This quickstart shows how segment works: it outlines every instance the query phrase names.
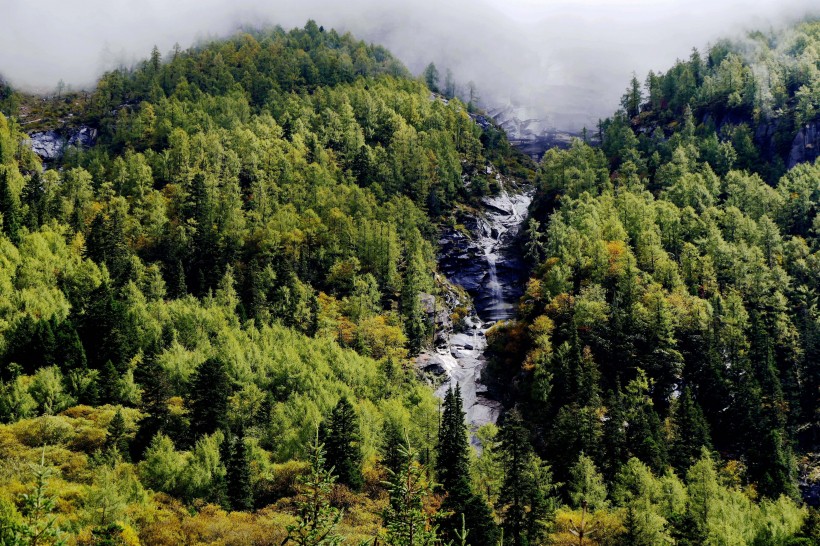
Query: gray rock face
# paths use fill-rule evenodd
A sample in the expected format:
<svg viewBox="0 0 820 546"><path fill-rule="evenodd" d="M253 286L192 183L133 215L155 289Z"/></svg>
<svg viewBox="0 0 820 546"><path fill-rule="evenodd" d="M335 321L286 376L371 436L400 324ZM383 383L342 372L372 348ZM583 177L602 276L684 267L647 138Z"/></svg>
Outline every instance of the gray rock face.
<svg viewBox="0 0 820 546"><path fill-rule="evenodd" d="M464 224L472 236L456 231L448 232L440 239L439 268L450 281L463 287L473 299L479 317L484 321L496 321L511 318L515 312L515 303L520 296L525 267L521 258L513 249L513 244L525 219L532 197L531 193L511 194L503 190L499 195L483 199L484 210L477 216L465 219Z"/></svg>
<svg viewBox="0 0 820 546"><path fill-rule="evenodd" d="M534 159L539 160L548 149L556 147L561 148L567 148L571 143L573 138L580 138L582 134L559 129L555 126L562 120L552 120L539 118L531 109L509 105L505 107L492 109L488 112L495 122L501 126L507 134L511 144Z"/></svg>
<svg viewBox="0 0 820 546"><path fill-rule="evenodd" d="M28 140L26 142L36 154L46 161L53 161L61 158L65 152L67 147L88 148L95 144L98 133L97 129L86 126L81 126L76 128L63 131L48 131L31 133Z"/></svg>
<svg viewBox="0 0 820 546"><path fill-rule="evenodd" d="M497 196L485 198L480 213L464 220L470 236L455 230L444 234L439 242L440 252L438 259L440 271L454 284L461 285L472 297L474 305L458 333L449 328L438 333L436 350L422 353L416 363L425 372L443 376L444 380L435 393L442 398L448 389L458 384L461 390L467 422L472 432L483 424L496 422L503 407L482 381L482 374L487 364L484 352L487 345L485 331L497 321L512 318L515 313L515 305L521 293L525 268L521 257L513 251L513 243L525 219L532 193L510 193L503 191ZM450 301L446 304L452 308L463 302ZM472 443L478 447L474 435ZM437 327L444 325L437 320Z"/></svg>
<svg viewBox="0 0 820 546"><path fill-rule="evenodd" d="M86 126L82 126L70 132L68 138L68 146L73 146L83 148L87 148L91 147L95 144L98 133L97 129Z"/></svg>
<svg viewBox="0 0 820 546"><path fill-rule="evenodd" d="M789 169L800 163L815 161L820 155L820 121L814 121L803 126L793 140L787 163Z"/></svg>
<svg viewBox="0 0 820 546"><path fill-rule="evenodd" d="M54 131L46 131L29 134L28 144L34 152L44 160L55 160L62 156L65 141Z"/></svg>

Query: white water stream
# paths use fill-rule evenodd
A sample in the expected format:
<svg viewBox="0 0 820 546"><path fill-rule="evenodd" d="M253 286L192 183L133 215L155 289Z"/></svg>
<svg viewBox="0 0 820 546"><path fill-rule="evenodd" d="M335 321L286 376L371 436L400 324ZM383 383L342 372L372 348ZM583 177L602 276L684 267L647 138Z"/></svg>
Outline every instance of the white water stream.
<svg viewBox="0 0 820 546"><path fill-rule="evenodd" d="M487 364L484 352L487 345L485 333L496 321L514 318L520 287L504 286L503 276L499 275L499 268L510 266L505 251L513 242L527 216L527 209L532 199L532 193L509 193L503 190L499 195L483 199L484 210L477 220L477 225L472 238L476 258L483 261L479 268L476 293L472 295L479 309L472 308L462 331L450 333L446 338L446 343L438 346L434 352L421 355L420 360L423 366L438 365L444 372L447 378L436 391L437 396L443 398L447 390L457 383L461 389L467 423L473 432L483 424L496 422L501 411L501 403L490 396L482 380L482 373ZM522 265L519 259L513 266L519 269Z"/></svg>

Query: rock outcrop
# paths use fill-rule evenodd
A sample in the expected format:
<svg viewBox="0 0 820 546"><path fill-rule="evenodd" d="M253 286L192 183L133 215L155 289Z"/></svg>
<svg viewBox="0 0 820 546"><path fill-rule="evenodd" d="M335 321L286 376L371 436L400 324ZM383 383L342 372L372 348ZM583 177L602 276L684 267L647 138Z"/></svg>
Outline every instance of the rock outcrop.
<svg viewBox="0 0 820 546"><path fill-rule="evenodd" d="M789 169L800 163L815 161L820 155L820 121L815 121L806 124L796 134L792 144L786 164Z"/></svg>
<svg viewBox="0 0 820 546"><path fill-rule="evenodd" d="M97 129L87 126L80 126L69 129L64 129L57 131L53 130L31 133L26 143L30 146L33 151L45 161L54 161L60 159L63 155L68 147L87 148L93 146L96 141L98 133Z"/></svg>
<svg viewBox="0 0 820 546"><path fill-rule="evenodd" d="M461 286L469 295L473 302L461 301L457 291L446 292L439 304L424 303L438 331L433 350L423 352L417 359L417 366L426 373L440 376L444 379L436 394L442 398L448 389L457 383L461 389L467 423L473 432L483 424L496 422L503 407L483 380L482 375L487 363L484 353L487 346L485 331L497 321L513 318L524 281L525 268L522 257L517 253L516 237L527 216L527 210L533 195L529 192L509 192L503 189L498 195L484 198L480 210L462 219L465 229L451 229L442 234L439 245L438 267L449 283ZM454 309L460 306L469 308L468 315L455 324L437 309Z"/></svg>

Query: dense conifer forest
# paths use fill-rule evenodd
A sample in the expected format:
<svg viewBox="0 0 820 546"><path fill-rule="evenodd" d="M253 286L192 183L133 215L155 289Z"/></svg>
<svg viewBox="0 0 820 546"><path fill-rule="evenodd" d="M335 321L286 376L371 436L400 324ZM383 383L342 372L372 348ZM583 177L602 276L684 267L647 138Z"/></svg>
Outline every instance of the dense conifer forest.
<svg viewBox="0 0 820 546"><path fill-rule="evenodd" d="M504 133L439 81L433 64L417 79L390 52L309 22L303 29L252 31L162 55L156 48L143 63L104 74L94 90L37 97L0 85L0 544L5 545L465 545L808 545L820 542L820 515L802 497L817 481L820 343L820 164L792 158L790 145L800 127L820 121L820 24L808 22L781 34L752 34L745 42L722 42L626 89L621 110L599 124L596 146L577 139L568 150L549 150L538 164L511 148ZM454 290L435 268L440 229L463 229L456 218L511 181L536 187L530 220L520 241L532 271L515 320L500 322L488 332L494 385L506 408L500 422L469 431L458 387L438 401L413 359L434 342L434 325L424 297ZM74 131L81 127L95 131L94 146L67 145L62 156L44 161L31 150L27 134L43 130Z"/></svg>

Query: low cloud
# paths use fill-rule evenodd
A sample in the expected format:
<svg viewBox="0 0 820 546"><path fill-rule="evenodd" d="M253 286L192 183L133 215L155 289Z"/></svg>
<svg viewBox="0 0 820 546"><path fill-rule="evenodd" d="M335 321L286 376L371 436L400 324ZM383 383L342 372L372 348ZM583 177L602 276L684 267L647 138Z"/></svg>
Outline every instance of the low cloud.
<svg viewBox="0 0 820 546"><path fill-rule="evenodd" d="M746 30L775 28L809 15L820 15L816 0L479 0L448 2L426 0L400 1L350 0L344 3L325 0L174 0L85 0L81 2L0 0L4 23L0 39L0 72L16 86L43 91L54 89L60 80L74 87L90 87L104 70L147 57L154 44L168 52L176 42L185 47L204 39L228 35L241 26L278 24L286 28L303 25L307 19L388 47L417 74L432 60L442 71L449 66L458 82L474 81L485 106L517 105L519 116L547 119L557 127L575 129L613 111L634 70L642 78L649 69L665 70L678 58L687 58L693 46L701 48L722 37L734 37Z"/></svg>

